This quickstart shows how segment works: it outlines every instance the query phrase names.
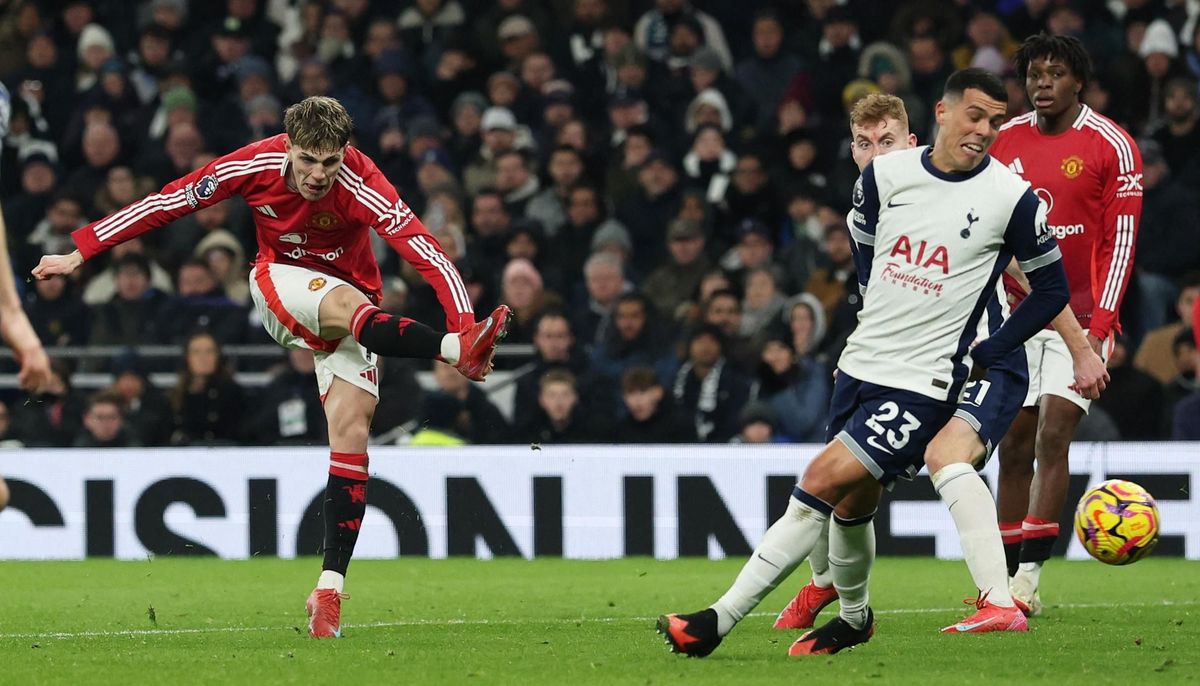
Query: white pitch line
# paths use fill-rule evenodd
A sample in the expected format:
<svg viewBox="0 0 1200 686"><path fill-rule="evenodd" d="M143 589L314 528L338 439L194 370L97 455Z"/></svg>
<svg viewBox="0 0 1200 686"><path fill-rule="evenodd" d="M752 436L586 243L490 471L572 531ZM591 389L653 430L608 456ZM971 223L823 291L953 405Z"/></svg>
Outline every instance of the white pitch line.
<svg viewBox="0 0 1200 686"><path fill-rule="evenodd" d="M156 636L293 631L291 626L259 626L255 627L217 627L162 629L137 629L106 631L0 633L0 640L11 639L57 639ZM404 620L343 625L348 629L388 628L414 626L466 626L548 624L651 622L658 617L582 617L578 618L526 619L486 619ZM1187 607L1200 606L1200 601L1160 601L1139 603L1068 603L1049 606L1050 609L1103 609L1153 607ZM953 613L957 610L953 607L944 608L908 608L876 610L875 615L929 614ZM751 613L749 617L774 617L778 613L759 612Z"/></svg>

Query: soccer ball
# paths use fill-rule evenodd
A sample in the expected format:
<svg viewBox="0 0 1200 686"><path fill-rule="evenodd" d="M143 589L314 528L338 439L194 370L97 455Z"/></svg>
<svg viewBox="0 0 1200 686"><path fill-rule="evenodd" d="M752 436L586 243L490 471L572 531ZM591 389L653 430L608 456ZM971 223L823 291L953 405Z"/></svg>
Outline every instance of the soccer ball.
<svg viewBox="0 0 1200 686"><path fill-rule="evenodd" d="M1119 565L1131 564L1148 555L1158 542L1160 523L1159 513L1153 497L1141 487L1129 481L1114 479L1103 482L1086 492L1077 506L1074 522L1075 534L1091 556L1106 564Z"/></svg>

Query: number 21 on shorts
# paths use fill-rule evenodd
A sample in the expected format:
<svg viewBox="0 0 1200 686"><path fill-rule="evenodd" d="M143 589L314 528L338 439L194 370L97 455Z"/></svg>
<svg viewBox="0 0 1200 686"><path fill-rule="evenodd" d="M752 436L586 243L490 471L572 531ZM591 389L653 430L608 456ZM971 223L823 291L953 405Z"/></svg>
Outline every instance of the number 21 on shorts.
<svg viewBox="0 0 1200 686"><path fill-rule="evenodd" d="M866 420L865 426L878 435L868 437L867 443L877 449L890 454L905 447L909 441L912 432L921 426L921 422L914 415L907 411L902 412L895 401L888 401L880 405L879 409ZM892 448L886 448L876 436L883 437ZM889 423L897 428L888 428Z"/></svg>

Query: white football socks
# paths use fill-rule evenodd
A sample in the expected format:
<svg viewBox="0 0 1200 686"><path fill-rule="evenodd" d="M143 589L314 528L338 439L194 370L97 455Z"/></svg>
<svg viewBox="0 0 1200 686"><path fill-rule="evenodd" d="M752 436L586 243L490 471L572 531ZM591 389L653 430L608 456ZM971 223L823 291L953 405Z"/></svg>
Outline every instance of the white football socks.
<svg viewBox="0 0 1200 686"><path fill-rule="evenodd" d="M965 463L956 463L945 466L932 476L934 488L948 508L957 528L966 563L976 586L982 593L986 593L988 602L1003 607L1013 607L1008 584L1006 560L999 532L995 503L988 488L970 465Z"/></svg>
<svg viewBox="0 0 1200 686"><path fill-rule="evenodd" d="M876 550L873 520L860 521L849 526L835 516L829 538L829 558L833 584L838 593L840 605L840 617L856 629L863 629L867 620L869 597L869 578Z"/></svg>
<svg viewBox="0 0 1200 686"><path fill-rule="evenodd" d="M449 333L444 335L441 341L440 348L442 358L447 364L454 365L459 362L461 355L461 342L457 333Z"/></svg>
<svg viewBox="0 0 1200 686"><path fill-rule="evenodd" d="M332 570L323 570L319 577L316 588L321 589L333 589L340 593L343 593L344 583L344 575Z"/></svg>
<svg viewBox="0 0 1200 686"><path fill-rule="evenodd" d="M1022 582L1028 584L1029 588L1034 590L1038 589L1043 562L1021 562L1018 567L1018 571L1016 577L1022 579Z"/></svg>
<svg viewBox="0 0 1200 686"><path fill-rule="evenodd" d="M812 570L812 582L817 586L828 589L833 583L833 578L830 572L830 543L829 538L830 526L827 521L808 558L809 563Z"/></svg>
<svg viewBox="0 0 1200 686"><path fill-rule="evenodd" d="M761 541L727 592L711 606L718 615L718 633L723 637L806 558L826 527L829 516L792 496L786 511L765 533Z"/></svg>

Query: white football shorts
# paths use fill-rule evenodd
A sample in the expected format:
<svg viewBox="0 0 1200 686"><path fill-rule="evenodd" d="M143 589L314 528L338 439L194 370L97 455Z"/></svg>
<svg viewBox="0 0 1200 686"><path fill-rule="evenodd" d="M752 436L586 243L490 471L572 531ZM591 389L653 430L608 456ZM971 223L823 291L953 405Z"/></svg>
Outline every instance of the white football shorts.
<svg viewBox="0 0 1200 686"><path fill-rule="evenodd" d="M1073 362L1066 344L1056 331L1047 329L1039 332L1025 343L1029 372L1029 386L1023 407L1033 407L1039 405L1042 396L1050 395L1061 397L1080 407L1087 414L1092 402L1069 388L1074 382ZM1111 334L1101 346L1101 358L1107 363L1113 347L1114 340Z"/></svg>
<svg viewBox="0 0 1200 686"><path fill-rule="evenodd" d="M335 376L369 392L377 398L379 373L375 354L368 351L349 335L338 341L329 341L320 337L319 308L322 299L338 285L353 286L342 279L299 266L261 262L252 269L249 279L251 294L258 314L266 330L278 343L288 348L308 348L314 351L317 382L322 401L328 392Z"/></svg>

